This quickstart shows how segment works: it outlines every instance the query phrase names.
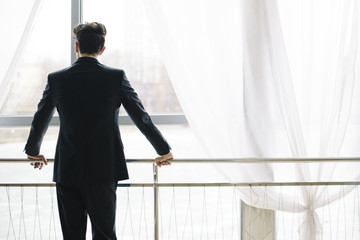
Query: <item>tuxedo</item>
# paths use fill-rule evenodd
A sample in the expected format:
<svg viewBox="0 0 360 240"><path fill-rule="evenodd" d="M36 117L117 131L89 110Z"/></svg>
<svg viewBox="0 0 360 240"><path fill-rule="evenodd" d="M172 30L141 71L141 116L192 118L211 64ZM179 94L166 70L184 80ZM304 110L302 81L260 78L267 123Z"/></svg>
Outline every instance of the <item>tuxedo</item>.
<svg viewBox="0 0 360 240"><path fill-rule="evenodd" d="M99 63L96 58L86 57L81 57L71 67L49 74L47 84L33 119L28 140L25 147L26 154L37 157L44 136L55 110L59 113L60 126L56 149L53 173L53 181L56 182L59 212L64 239L85 239L86 225L86 217L88 213L92 223L93 239L116 239L115 228L116 188L117 181L128 179L128 174L118 122L119 109L122 104L128 114L136 125L153 146L159 155L164 155L170 152L170 146L152 122L137 95L127 79L123 70L108 67Z"/></svg>

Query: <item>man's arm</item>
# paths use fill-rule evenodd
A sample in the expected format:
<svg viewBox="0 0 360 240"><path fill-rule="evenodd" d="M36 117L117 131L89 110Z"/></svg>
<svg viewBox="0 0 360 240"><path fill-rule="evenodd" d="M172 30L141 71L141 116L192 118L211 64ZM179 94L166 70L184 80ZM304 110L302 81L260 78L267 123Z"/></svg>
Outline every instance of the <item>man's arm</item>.
<svg viewBox="0 0 360 240"><path fill-rule="evenodd" d="M150 117L144 108L137 94L132 87L130 83L127 79L124 72L121 87L121 99L122 103L128 114L135 124L139 129L145 136L152 145L160 157L156 158L156 162L158 166L166 165L170 165L170 161L173 157L171 151L170 153L171 148L165 139L160 132L152 122Z"/></svg>
<svg viewBox="0 0 360 240"><path fill-rule="evenodd" d="M39 154L41 144L44 136L47 130L55 110L51 97L51 91L49 82L48 82L44 91L41 99L38 105L37 111L34 116L31 126L30 132L24 151L28 155L28 159L36 160L30 164L36 168L42 169L43 165L47 165L47 161L45 157Z"/></svg>

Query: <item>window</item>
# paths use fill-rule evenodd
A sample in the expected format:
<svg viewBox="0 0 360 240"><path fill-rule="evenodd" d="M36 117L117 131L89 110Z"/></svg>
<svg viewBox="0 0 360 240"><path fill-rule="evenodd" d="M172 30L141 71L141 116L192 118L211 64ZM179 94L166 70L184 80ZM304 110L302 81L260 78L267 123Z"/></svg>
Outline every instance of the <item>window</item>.
<svg viewBox="0 0 360 240"><path fill-rule="evenodd" d="M10 64L10 60L23 39L25 44L18 55L17 63L11 76L8 87L4 92L6 96L2 104L0 100L0 157L5 158L13 157L20 158L24 156L22 151L29 133L31 117L34 113L47 81L48 73L70 66L73 47L71 43L71 26L74 15L83 13L83 22L101 21L107 27L106 50L99 60L104 64L114 67L124 69L128 78L139 95L146 109L150 114L165 115L161 122L166 125L158 126L171 144L173 148L184 149L184 156L188 156L185 149L191 148L200 149L198 145L192 141L196 139L185 121L181 120L179 124L174 125L173 114L180 115L181 119L185 119L164 65L161 60L158 47L144 9L143 4L140 0L105 0L100 3L94 0L83 0L80 11L71 10L73 2L67 1L36 0L27 2L21 9L12 1L1 3L0 11L2 22L6 22L10 17L14 24L6 26L12 37L11 41L3 43L10 46L2 51L7 54L0 65L0 85ZM121 128L127 155L130 158L143 158L155 153L151 146L136 128L132 125ZM55 145L58 133L58 126L51 126L45 137L41 152L50 158L54 157ZM173 142L180 138L176 137L180 133L189 137L191 141L178 141L179 147L175 146ZM139 139L144 146L141 151L134 150L133 141L138 143ZM19 11L19 15L14 16L4 13L2 9L14 9L10 12ZM24 29L28 31L28 35L24 37ZM126 115L125 111L121 111L120 115ZM8 39L0 39L2 43Z"/></svg>
<svg viewBox="0 0 360 240"><path fill-rule="evenodd" d="M0 115L32 115L36 109L37 104L45 87L48 73L68 66L70 62L70 34L69 32L71 11L69 1L44 1L39 7L37 16L34 21L32 29L29 35L28 41L19 57L17 66L10 78L8 89L4 103L0 107ZM25 18L19 18L25 22L29 20L30 13L25 11ZM14 39L19 43L21 35L17 33ZM9 58L3 59L0 61L8 62L12 54L8 53ZM25 23L18 27L23 31ZM32 9L31 3L26 9ZM15 32L19 29L15 29L9 32ZM11 49L15 52L16 47ZM17 6L15 12L20 8ZM14 19L16 24L18 19ZM2 22L6 22L5 18Z"/></svg>

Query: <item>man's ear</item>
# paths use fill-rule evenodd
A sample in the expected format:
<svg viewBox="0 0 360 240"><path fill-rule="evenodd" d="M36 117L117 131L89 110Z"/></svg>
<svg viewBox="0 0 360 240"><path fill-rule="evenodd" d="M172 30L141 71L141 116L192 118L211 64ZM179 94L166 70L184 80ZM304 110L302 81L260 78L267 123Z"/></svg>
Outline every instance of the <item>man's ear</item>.
<svg viewBox="0 0 360 240"><path fill-rule="evenodd" d="M100 51L98 55L100 55L105 51L106 47L104 46L101 51Z"/></svg>
<svg viewBox="0 0 360 240"><path fill-rule="evenodd" d="M77 42L75 42L75 52L78 53L79 53L79 43Z"/></svg>

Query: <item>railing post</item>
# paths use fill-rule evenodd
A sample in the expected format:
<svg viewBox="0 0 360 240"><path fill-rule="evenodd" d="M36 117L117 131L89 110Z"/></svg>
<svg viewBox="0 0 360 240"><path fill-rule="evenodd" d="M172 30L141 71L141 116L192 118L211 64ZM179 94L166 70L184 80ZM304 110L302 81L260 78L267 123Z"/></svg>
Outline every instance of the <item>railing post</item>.
<svg viewBox="0 0 360 240"><path fill-rule="evenodd" d="M158 222L159 224L158 206L158 196L159 192L158 185L158 168L156 164L157 163L153 163L153 180L154 198L154 238L155 240L159 240L159 227Z"/></svg>

